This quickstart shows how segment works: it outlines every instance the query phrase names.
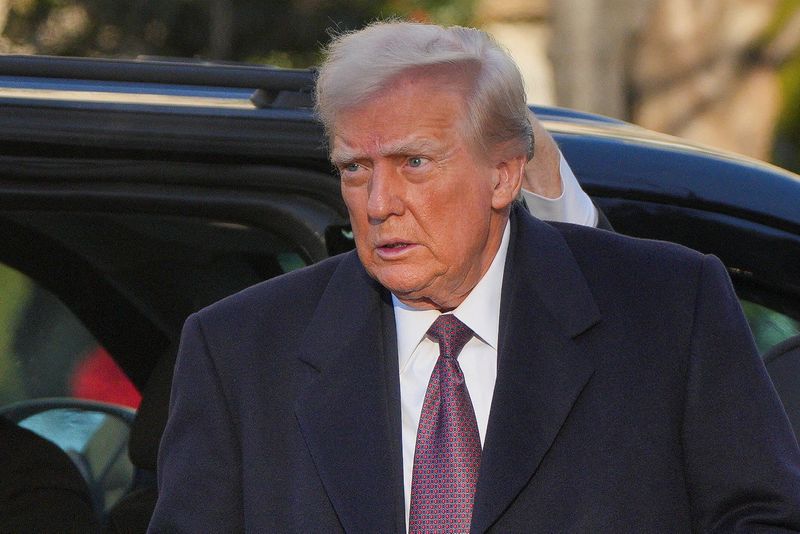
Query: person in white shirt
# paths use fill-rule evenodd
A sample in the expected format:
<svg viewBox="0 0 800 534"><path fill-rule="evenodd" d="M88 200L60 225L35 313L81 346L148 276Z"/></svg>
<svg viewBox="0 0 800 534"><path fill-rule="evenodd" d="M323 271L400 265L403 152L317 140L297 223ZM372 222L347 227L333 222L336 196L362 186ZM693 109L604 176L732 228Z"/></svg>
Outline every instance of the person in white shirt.
<svg viewBox="0 0 800 534"><path fill-rule="evenodd" d="M598 211L590 198L582 189L577 179L553 138L533 113L529 111L529 116L532 127L534 140L533 157L526 165L524 173L522 194L528 208L537 218L548 221L570 223L596 227L601 222ZM604 221L601 226L610 229L608 222Z"/></svg>

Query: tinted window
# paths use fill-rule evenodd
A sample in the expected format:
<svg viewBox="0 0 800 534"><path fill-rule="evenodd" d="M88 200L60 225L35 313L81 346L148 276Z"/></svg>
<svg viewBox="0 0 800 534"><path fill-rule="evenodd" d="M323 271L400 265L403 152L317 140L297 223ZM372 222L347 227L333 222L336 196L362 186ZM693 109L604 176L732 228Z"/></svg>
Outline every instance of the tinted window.
<svg viewBox="0 0 800 534"><path fill-rule="evenodd" d="M57 298L25 275L0 263L0 368L0 406L23 400L48 397L71 397L104 401L136 408L140 400L139 392L111 357L67 307Z"/></svg>

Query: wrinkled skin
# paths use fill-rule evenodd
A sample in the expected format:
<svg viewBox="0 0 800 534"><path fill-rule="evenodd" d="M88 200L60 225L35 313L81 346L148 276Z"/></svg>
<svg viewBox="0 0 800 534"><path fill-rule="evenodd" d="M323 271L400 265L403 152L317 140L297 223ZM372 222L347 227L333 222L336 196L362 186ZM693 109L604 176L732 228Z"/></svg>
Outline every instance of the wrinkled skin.
<svg viewBox="0 0 800 534"><path fill-rule="evenodd" d="M461 303L488 269L499 247L511 204L520 190L526 156L519 154L509 158L502 147L490 148L487 155L466 138L460 128L465 105L462 84L440 76L414 72L404 74L363 104L339 112L332 132L332 160L340 172L342 193L349 212L359 258L369 273L403 302L415 308L449 310Z"/></svg>

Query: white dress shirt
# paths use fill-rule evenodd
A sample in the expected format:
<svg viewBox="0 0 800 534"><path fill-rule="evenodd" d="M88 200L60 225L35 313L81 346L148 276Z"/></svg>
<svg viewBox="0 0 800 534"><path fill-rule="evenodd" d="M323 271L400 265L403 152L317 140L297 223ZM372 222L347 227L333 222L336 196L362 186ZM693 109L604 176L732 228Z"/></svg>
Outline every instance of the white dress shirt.
<svg viewBox="0 0 800 534"><path fill-rule="evenodd" d="M598 218L597 210L590 198L581 188L573 172L564 157L559 150L560 160L560 171L562 182L562 195L555 199L547 198L523 189L523 195L531 213L540 219L549 221L566 222L595 227L597 226Z"/></svg>
<svg viewBox="0 0 800 534"><path fill-rule="evenodd" d="M498 250L487 272L465 299L452 313L476 334L468 341L458 358L474 409L482 445L485 438L497 370L497 353L501 289L511 226L507 224ZM401 399L403 464L405 497L406 526L409 517L413 464L418 424L429 380L439 354L438 344L425 335L430 326L441 313L436 310L418 310L404 305L392 295L397 333Z"/></svg>

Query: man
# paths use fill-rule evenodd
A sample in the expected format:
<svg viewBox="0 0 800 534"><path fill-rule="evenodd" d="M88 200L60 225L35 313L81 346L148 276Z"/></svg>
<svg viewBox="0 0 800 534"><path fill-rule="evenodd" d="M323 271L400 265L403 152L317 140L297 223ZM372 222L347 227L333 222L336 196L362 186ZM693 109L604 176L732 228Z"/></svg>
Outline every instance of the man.
<svg viewBox="0 0 800 534"><path fill-rule="evenodd" d="M326 127L358 250L250 288L187 319L176 371L170 415L159 457L160 496L151 527L152 532L655 532L800 530L800 452L754 347L723 266L716 259L669 244L641 241L571 225L544 225L516 204L532 142L521 79L511 59L485 34L473 29L386 22L335 39L317 80L318 112Z"/></svg>

